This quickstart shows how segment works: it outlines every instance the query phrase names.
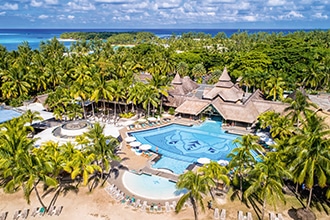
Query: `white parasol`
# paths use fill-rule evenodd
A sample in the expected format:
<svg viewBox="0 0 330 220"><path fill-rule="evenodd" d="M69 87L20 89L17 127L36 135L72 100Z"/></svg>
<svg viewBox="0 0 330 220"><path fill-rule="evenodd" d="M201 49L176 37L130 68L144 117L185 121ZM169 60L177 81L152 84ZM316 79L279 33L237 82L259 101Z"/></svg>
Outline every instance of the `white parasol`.
<svg viewBox="0 0 330 220"><path fill-rule="evenodd" d="M198 157L197 162L201 164L206 164L210 163L210 159L208 158L203 158L205 157L201 158L199 158Z"/></svg>
<svg viewBox="0 0 330 220"><path fill-rule="evenodd" d="M141 144L143 145L139 146L139 149L145 151L146 151L152 148L152 146L148 144Z"/></svg>
<svg viewBox="0 0 330 220"><path fill-rule="evenodd" d="M136 138L132 136L128 136L130 137L126 137L125 140L127 142L132 142L136 140Z"/></svg>
<svg viewBox="0 0 330 220"><path fill-rule="evenodd" d="M155 117L150 117L149 116L148 121L153 122L157 120Z"/></svg>
<svg viewBox="0 0 330 220"><path fill-rule="evenodd" d="M137 120L139 123L143 123L147 121L146 120L145 118L141 118Z"/></svg>
<svg viewBox="0 0 330 220"><path fill-rule="evenodd" d="M226 160L222 160L222 159L218 161L218 165L219 164L222 166L227 166L229 163L230 162Z"/></svg>
<svg viewBox="0 0 330 220"><path fill-rule="evenodd" d="M171 117L171 115L167 113L164 113L162 116L162 117L167 118Z"/></svg>
<svg viewBox="0 0 330 220"><path fill-rule="evenodd" d="M141 144L141 142L135 141L128 144L132 147L139 147Z"/></svg>

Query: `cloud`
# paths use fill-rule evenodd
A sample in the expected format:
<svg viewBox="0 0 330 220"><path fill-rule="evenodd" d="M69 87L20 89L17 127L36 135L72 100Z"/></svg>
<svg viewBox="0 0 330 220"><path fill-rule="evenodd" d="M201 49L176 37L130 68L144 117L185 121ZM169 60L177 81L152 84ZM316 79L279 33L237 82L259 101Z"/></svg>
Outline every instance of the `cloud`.
<svg viewBox="0 0 330 220"><path fill-rule="evenodd" d="M290 12L284 15L279 16L280 19L287 19L297 18L301 18L305 17L301 14L295 11L290 11Z"/></svg>
<svg viewBox="0 0 330 220"><path fill-rule="evenodd" d="M324 15L320 12L318 12L314 14L313 17L319 19L328 19L328 16L326 15Z"/></svg>
<svg viewBox="0 0 330 220"><path fill-rule="evenodd" d="M68 15L67 18L71 20L72 20L76 17L72 15Z"/></svg>
<svg viewBox="0 0 330 220"><path fill-rule="evenodd" d="M54 5L58 4L58 0L45 0L45 3L50 5Z"/></svg>
<svg viewBox="0 0 330 220"><path fill-rule="evenodd" d="M96 10L95 6L89 2L87 1L89 0L74 0L74 2L68 2L67 4L69 8L69 9L76 10L88 11L91 10Z"/></svg>
<svg viewBox="0 0 330 220"><path fill-rule="evenodd" d="M43 4L43 2L37 2L36 0L32 0L30 4L32 7L41 7Z"/></svg>
<svg viewBox="0 0 330 220"><path fill-rule="evenodd" d="M6 3L4 5L0 5L0 10L18 10L18 8L19 8L17 3L14 4Z"/></svg>
<svg viewBox="0 0 330 220"><path fill-rule="evenodd" d="M126 4L133 3L137 0L95 0L95 2L103 4ZM143 2L137 1L137 3L141 3Z"/></svg>
<svg viewBox="0 0 330 220"><path fill-rule="evenodd" d="M269 0L267 4L267 5L272 6L282 6L286 4L287 3L286 0Z"/></svg>
<svg viewBox="0 0 330 220"><path fill-rule="evenodd" d="M37 17L40 19L45 19L50 18L48 17L50 16L46 15L43 14Z"/></svg>
<svg viewBox="0 0 330 220"><path fill-rule="evenodd" d="M6 15L6 12L0 12L0 16L2 16Z"/></svg>

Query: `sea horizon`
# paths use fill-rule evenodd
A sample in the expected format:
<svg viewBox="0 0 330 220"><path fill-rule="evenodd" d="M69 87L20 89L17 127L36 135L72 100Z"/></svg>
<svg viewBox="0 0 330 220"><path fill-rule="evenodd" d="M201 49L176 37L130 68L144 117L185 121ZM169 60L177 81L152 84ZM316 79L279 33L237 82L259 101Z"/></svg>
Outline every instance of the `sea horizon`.
<svg viewBox="0 0 330 220"><path fill-rule="evenodd" d="M206 34L210 34L213 38L217 33L225 33L228 38L233 34L241 32L246 32L249 34L253 34L258 32L275 33L281 33L286 34L298 31L326 31L330 29L312 29L308 28L304 29L296 28L0 28L0 44L5 47L9 51L17 50L18 46L24 42L28 42L30 47L33 49L39 49L39 46L42 41L45 42L55 37L60 40L60 35L65 32L150 32L161 38L168 37L173 35L181 35L184 33L194 32L197 33L201 32ZM60 41L68 48L72 43L72 41Z"/></svg>

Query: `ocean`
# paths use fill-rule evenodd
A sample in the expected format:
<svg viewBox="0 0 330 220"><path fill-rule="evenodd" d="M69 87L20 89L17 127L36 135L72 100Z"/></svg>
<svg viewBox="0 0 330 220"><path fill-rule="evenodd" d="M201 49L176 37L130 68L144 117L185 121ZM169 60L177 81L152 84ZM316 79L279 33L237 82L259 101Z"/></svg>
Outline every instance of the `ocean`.
<svg viewBox="0 0 330 220"><path fill-rule="evenodd" d="M9 51L17 50L18 46L24 42L28 42L32 49L38 49L41 41L45 42L55 37L58 38L60 37L61 33L68 32L141 32L141 31L154 33L157 36L162 38L164 37L168 37L174 34L177 35L181 35L182 33L193 32L201 32L215 36L218 32L223 32L229 37L233 34L241 31L246 31L251 34L258 32L277 33L282 32L285 34L297 31L302 29L0 29L0 44L4 46ZM63 41L64 45L68 47L73 43L69 41ZM311 31L309 28L303 31Z"/></svg>

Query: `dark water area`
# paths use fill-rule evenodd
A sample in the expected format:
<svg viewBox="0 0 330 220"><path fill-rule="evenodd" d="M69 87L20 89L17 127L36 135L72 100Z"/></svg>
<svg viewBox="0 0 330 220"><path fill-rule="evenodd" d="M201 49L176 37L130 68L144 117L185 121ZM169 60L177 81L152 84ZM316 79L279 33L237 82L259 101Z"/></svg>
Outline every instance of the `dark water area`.
<svg viewBox="0 0 330 220"><path fill-rule="evenodd" d="M314 29L0 29L0 44L4 46L8 51L17 50L18 45L22 44L24 42L28 42L32 49L38 49L41 41L45 42L55 37L59 38L62 33L67 32L150 32L161 38L169 37L173 35L177 35L178 36L184 33L193 32L197 33L202 32L202 33L209 34L213 37L220 32L225 33L227 37L230 37L232 34L240 32L246 32L250 34L259 32L274 33L281 33L286 34L291 33L297 31L311 31ZM72 42L68 41L61 41L65 46L69 47Z"/></svg>

